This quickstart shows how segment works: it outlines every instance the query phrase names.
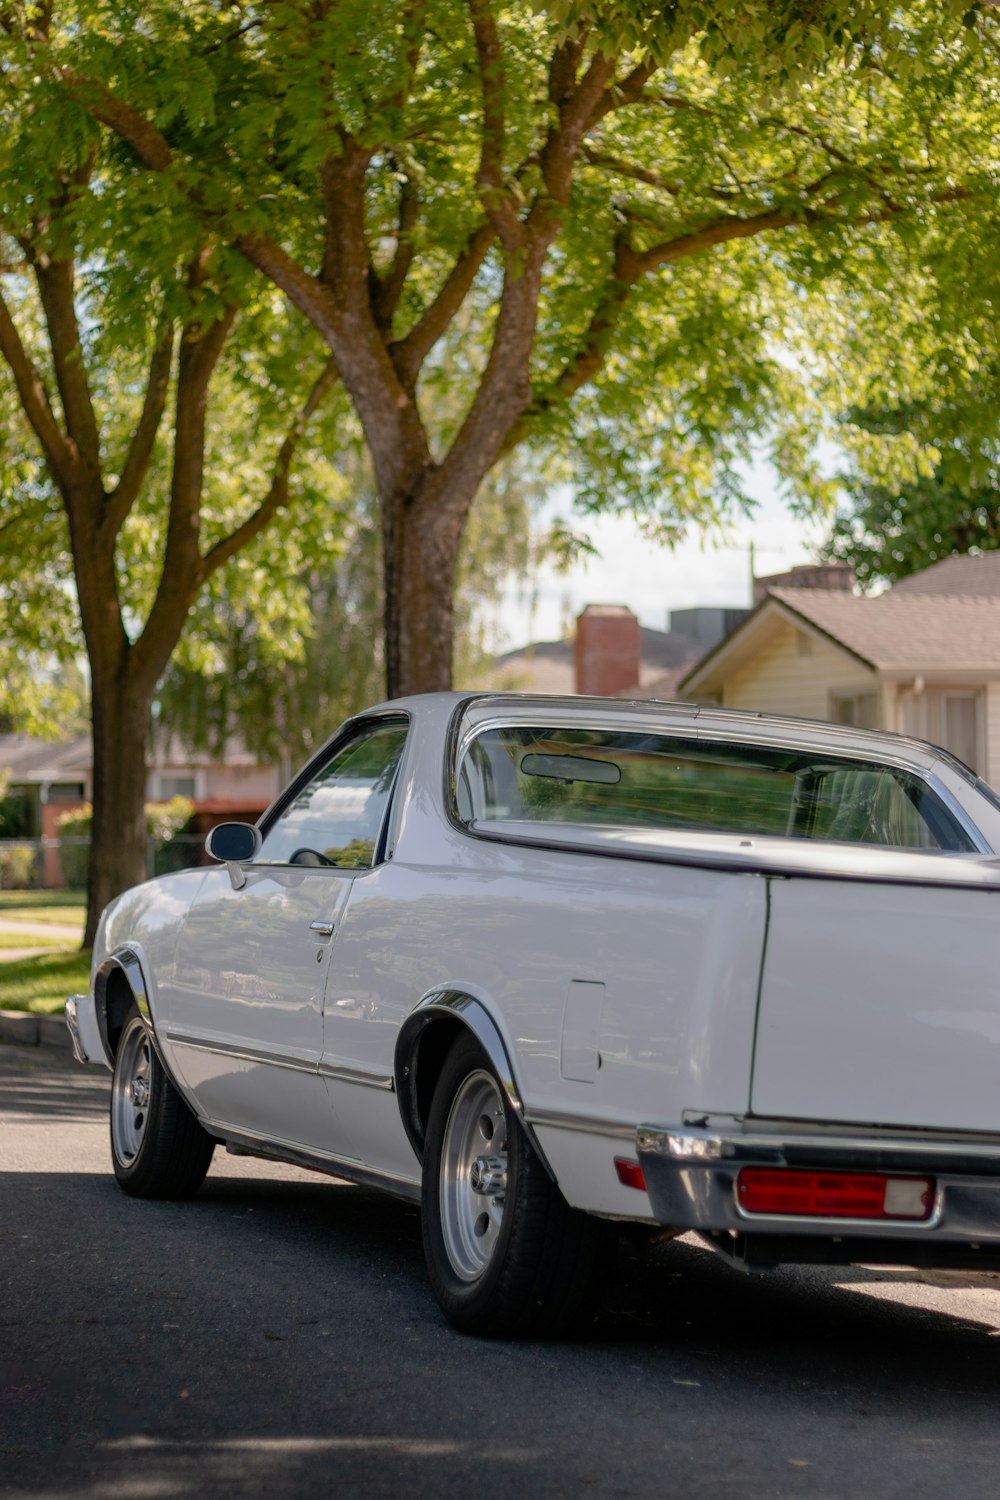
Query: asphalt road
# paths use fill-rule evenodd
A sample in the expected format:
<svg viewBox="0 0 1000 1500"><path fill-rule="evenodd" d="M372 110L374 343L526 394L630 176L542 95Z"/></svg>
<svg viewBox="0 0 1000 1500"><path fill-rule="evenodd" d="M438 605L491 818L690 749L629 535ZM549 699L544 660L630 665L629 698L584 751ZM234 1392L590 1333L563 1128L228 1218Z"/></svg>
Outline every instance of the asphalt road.
<svg viewBox="0 0 1000 1500"><path fill-rule="evenodd" d="M588 1335L564 1344L500 1345L464 1339L444 1325L424 1280L416 1211L353 1186L219 1153L200 1196L188 1204L137 1203L120 1193L109 1171L105 1117L108 1074L80 1068L51 1049L0 1048L0 1495L85 1500L181 1500L185 1497L429 1496L484 1500L616 1496L873 1500L952 1496L995 1500L1000 1489L1000 1282L962 1291L911 1281L895 1273L784 1271L765 1279L743 1278L706 1252L682 1241L642 1258L626 1255L604 1310Z"/></svg>

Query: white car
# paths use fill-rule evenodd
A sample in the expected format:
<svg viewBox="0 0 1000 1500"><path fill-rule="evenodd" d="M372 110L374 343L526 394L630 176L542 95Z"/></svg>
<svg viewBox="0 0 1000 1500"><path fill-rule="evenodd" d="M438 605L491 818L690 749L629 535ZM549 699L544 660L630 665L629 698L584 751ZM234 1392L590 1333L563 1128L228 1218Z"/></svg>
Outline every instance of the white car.
<svg viewBox="0 0 1000 1500"><path fill-rule="evenodd" d="M436 694L386 704L350 719L253 828L235 824L214 829L206 847L222 864L157 878L119 897L102 916L89 995L70 997L66 1014L78 1057L113 1067L110 1144L119 1184L135 1196L187 1196L199 1188L215 1145L314 1168L421 1202L429 1278L445 1315L464 1331L509 1336L559 1333L593 1303L622 1221L693 1231L750 1269L795 1260L1000 1268L1000 801L966 767L932 745L852 728L663 703L533 696Z"/></svg>

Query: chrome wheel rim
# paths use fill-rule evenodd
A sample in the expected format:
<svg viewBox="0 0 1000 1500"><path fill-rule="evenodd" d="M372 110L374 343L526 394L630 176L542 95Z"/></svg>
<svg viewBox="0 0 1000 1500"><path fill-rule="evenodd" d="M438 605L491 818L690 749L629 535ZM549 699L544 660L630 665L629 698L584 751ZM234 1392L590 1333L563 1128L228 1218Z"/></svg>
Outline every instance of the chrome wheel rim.
<svg viewBox="0 0 1000 1500"><path fill-rule="evenodd" d="M455 1095L445 1129L442 1147L439 1197L444 1246L455 1273L465 1282L475 1282L488 1268L496 1249L504 1213L507 1165L507 1118L503 1099L492 1075L482 1070L468 1075Z"/></svg>
<svg viewBox="0 0 1000 1500"><path fill-rule="evenodd" d="M116 1153L123 1164L130 1164L139 1152L147 1128L152 1078L152 1061L150 1044L146 1028L138 1017L126 1029L119 1046L113 1080L111 1112L112 1130Z"/></svg>

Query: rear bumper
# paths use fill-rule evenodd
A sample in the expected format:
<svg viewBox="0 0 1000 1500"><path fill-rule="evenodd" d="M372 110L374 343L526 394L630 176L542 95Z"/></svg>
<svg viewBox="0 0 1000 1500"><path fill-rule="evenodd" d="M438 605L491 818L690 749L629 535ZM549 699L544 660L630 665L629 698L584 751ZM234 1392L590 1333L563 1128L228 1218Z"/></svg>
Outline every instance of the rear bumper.
<svg viewBox="0 0 1000 1500"><path fill-rule="evenodd" d="M637 1148L651 1205L658 1221L675 1228L699 1231L718 1243L728 1240L740 1249L740 1258L750 1264L755 1246L765 1262L881 1260L886 1263L933 1265L954 1263L953 1248L972 1247L987 1261L1000 1263L1000 1142L969 1142L883 1133L860 1137L743 1131L739 1126L722 1131L686 1125L679 1127L642 1126L637 1133ZM744 1166L809 1168L832 1171L887 1173L934 1178L935 1194L932 1215L926 1220L820 1218L745 1212L737 1200L736 1179ZM828 1244L829 1254L818 1254L817 1240Z"/></svg>

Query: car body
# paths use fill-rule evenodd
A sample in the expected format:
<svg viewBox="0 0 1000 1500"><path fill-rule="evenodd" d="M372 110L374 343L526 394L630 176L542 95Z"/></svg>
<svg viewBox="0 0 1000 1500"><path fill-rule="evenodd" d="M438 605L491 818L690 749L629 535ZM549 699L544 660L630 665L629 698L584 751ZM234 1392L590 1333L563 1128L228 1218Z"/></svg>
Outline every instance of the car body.
<svg viewBox="0 0 1000 1500"><path fill-rule="evenodd" d="M620 1223L691 1231L748 1268L804 1260L1000 1267L1000 860L1000 801L965 767L935 746L873 731L679 704L505 694L434 694L385 704L349 720L264 815L256 832L231 824L210 834L209 849L225 863L160 877L118 897L100 921L90 995L71 997L66 1010L78 1057L112 1066L112 1157L121 1186L142 1195L191 1193L203 1177L213 1145L300 1163L422 1202L428 1266L441 1307L457 1326L483 1334L536 1334L566 1327L593 1298Z"/></svg>

